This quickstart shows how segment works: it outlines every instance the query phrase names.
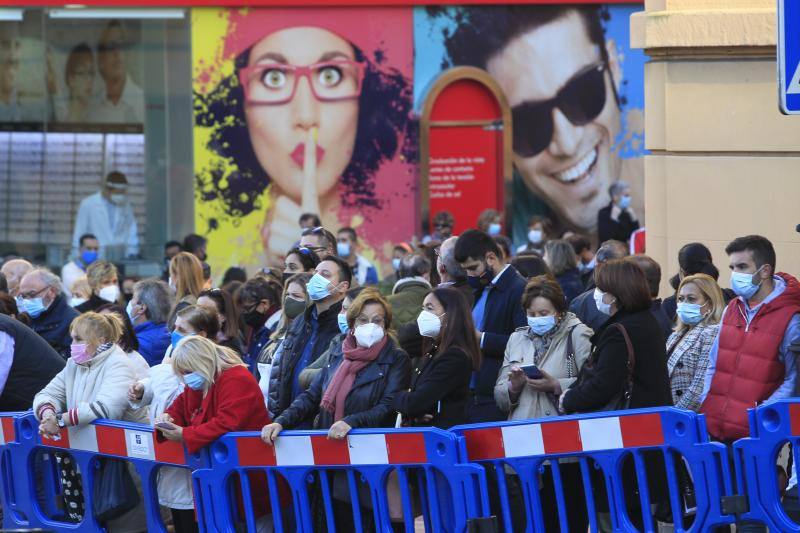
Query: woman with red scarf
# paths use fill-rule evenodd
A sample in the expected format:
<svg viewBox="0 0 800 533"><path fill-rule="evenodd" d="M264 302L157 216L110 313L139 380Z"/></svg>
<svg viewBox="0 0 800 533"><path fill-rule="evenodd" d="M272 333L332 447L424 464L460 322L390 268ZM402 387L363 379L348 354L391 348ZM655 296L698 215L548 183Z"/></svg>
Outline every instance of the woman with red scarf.
<svg viewBox="0 0 800 533"><path fill-rule="evenodd" d="M262 440L271 446L284 428L292 428L304 421L314 419L314 429L328 429L328 438L342 440L354 428L394 427L396 412L391 408L394 395L408 388L410 376L410 362L408 356L386 332L392 318L391 307L378 291L369 288L362 291L347 310L348 333L340 347L331 353L329 364L317 375L310 388L295 399L291 406L270 424L262 428ZM346 501L344 507L349 508L346 484L342 495L338 483L334 480L333 496ZM337 513L337 530L350 530L341 520L353 519L349 512Z"/></svg>

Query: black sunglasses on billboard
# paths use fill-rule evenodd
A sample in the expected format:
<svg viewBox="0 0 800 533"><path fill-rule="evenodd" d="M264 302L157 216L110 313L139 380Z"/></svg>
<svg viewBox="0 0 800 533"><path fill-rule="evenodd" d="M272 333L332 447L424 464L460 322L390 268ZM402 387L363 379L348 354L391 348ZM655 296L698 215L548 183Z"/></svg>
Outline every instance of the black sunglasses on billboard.
<svg viewBox="0 0 800 533"><path fill-rule="evenodd" d="M586 67L573 76L558 92L554 98L545 101L525 102L512 107L513 127L513 149L516 154L523 157L533 157L547 148L551 142L554 134L553 109L558 108L573 125L582 126L597 118L605 106L607 97L605 80L606 62L599 62Z"/></svg>

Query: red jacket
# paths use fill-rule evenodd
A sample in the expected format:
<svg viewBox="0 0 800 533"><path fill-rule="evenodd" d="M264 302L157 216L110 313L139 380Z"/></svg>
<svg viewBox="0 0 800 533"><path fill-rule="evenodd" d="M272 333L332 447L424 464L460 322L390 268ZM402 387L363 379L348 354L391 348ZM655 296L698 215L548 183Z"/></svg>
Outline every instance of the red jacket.
<svg viewBox="0 0 800 533"><path fill-rule="evenodd" d="M785 379L785 366L777 355L787 327L793 316L800 312L800 283L793 277L787 274L779 273L786 283L786 288L780 296L762 306L747 326L745 305L739 297L728 304L720 331L716 368L708 394L700 410L705 414L709 433L718 440L729 441L745 437L749 434L747 410L768 399Z"/></svg>
<svg viewBox="0 0 800 533"><path fill-rule="evenodd" d="M166 411L174 420L177 425L184 427L183 434L184 442L189 453L195 453L228 432L237 431L260 431L262 427L270 422L262 394L257 382L251 373L244 366L236 366L222 372L211 386L205 398L201 391L196 391L186 387Z"/></svg>
<svg viewBox="0 0 800 533"><path fill-rule="evenodd" d="M224 371L217 377L204 398L202 392L186 387L165 412L174 419L176 424L183 427L183 441L189 453L195 453L227 433L234 431L260 431L262 427L270 422L262 393L253 375L243 366L236 366ZM253 471L248 474L251 490L251 505L257 517L269 512L270 508L266 477L263 472ZM240 515L243 511L240 485L236 483L235 493Z"/></svg>

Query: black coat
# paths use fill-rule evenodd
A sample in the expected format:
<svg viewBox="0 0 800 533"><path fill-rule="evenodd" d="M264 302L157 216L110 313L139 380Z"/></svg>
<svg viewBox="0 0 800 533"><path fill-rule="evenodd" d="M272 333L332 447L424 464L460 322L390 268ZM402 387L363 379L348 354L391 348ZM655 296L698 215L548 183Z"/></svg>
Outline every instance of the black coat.
<svg viewBox="0 0 800 533"><path fill-rule="evenodd" d="M69 306L63 295L59 295L45 311L35 319L31 319L30 327L52 347L57 352L66 359L70 357L72 338L70 334L70 326L73 319L80 315L76 310Z"/></svg>
<svg viewBox="0 0 800 533"><path fill-rule="evenodd" d="M623 210L619 216L617 221L611 220L611 212L614 204L610 204L598 211L598 242L602 243L611 239L623 242L627 244L632 233L640 227L639 222L633 220L627 210Z"/></svg>
<svg viewBox="0 0 800 533"><path fill-rule="evenodd" d="M556 277L557 280L565 296L567 306L569 306L573 299L580 295L584 290L584 283L582 282L580 273L577 267L564 272Z"/></svg>
<svg viewBox="0 0 800 533"><path fill-rule="evenodd" d="M394 427L396 413L392 406L394 395L408 388L410 373L410 362L406 353L397 347L394 341L390 338L375 361L364 368L357 374L351 390L346 398L343 421L353 428L367 428ZM291 428L315 416L313 428L318 429L328 429L335 423L334 414L320 407L321 399L343 359L341 344L331 355L329 363L316 377L308 390L299 395L287 409L274 420L286 428Z"/></svg>
<svg viewBox="0 0 800 533"><path fill-rule="evenodd" d="M96 294L92 294L89 299L85 302L75 307L75 309L78 313L82 314L87 312L94 311L103 306L110 303L101 298Z"/></svg>
<svg viewBox="0 0 800 533"><path fill-rule="evenodd" d="M526 281L513 267L508 267L499 278L497 284L491 288L486 300L484 316L482 349L483 361L475 377L474 389L475 399L470 401L468 415L471 422L486 422L504 420L508 417L498 408L494 400L494 388L504 356L506 345L510 336L516 329L527 325L527 317L521 303ZM481 290L475 293L475 303L480 299Z"/></svg>
<svg viewBox="0 0 800 533"><path fill-rule="evenodd" d="M0 331L11 337L14 342L13 358L4 387L0 393L0 411L25 411L31 409L34 396L46 386L65 366L65 360L39 336L22 323L5 315L0 314Z"/></svg>
<svg viewBox="0 0 800 533"><path fill-rule="evenodd" d="M594 370L591 379L576 381L568 390L563 400L563 407L567 413L592 411L604 407L623 389L627 376L628 354L623 334L611 324L620 323L625 327L631 340L636 358L633 376L633 385L630 404L630 409L672 405L672 400L663 332L649 309L632 313L620 311L610 318L592 337L592 353L590 357Z"/></svg>
<svg viewBox="0 0 800 533"><path fill-rule="evenodd" d="M294 399L293 394L293 380L295 369L312 334L312 313L316 307L312 305L305 312L294 319L290 326L282 343L277 373L275 367L272 372L274 379L271 383L269 394L269 411L275 416L279 415L291 405ZM337 317L341 310L342 302L337 302L317 317L317 335L308 364L314 363L328 348L332 339L340 333Z"/></svg>
<svg viewBox="0 0 800 533"><path fill-rule="evenodd" d="M420 360L412 373L410 390L396 394L392 405L393 409L403 414L404 420L410 422L410 425L431 426L447 429L453 426L466 423L465 407L469 394L469 383L473 364L463 350L454 347L432 357L425 357ZM433 419L429 422L416 423L415 420L425 415L433 415Z"/></svg>
<svg viewBox="0 0 800 533"><path fill-rule="evenodd" d="M665 344L673 330L674 324L673 322L664 311L662 301L659 299L654 299L650 310L656 320L660 326Z"/></svg>

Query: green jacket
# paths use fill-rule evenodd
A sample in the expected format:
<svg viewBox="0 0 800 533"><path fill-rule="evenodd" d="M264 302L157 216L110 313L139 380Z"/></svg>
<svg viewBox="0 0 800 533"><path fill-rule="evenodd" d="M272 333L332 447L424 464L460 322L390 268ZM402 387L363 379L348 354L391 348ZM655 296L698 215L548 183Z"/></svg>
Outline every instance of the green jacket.
<svg viewBox="0 0 800 533"><path fill-rule="evenodd" d="M395 284L394 293L387 299L392 307L392 329L396 331L401 327L406 324L416 320L422 308L423 301L425 297L431 290L430 284L422 278L417 277L402 279Z"/></svg>

